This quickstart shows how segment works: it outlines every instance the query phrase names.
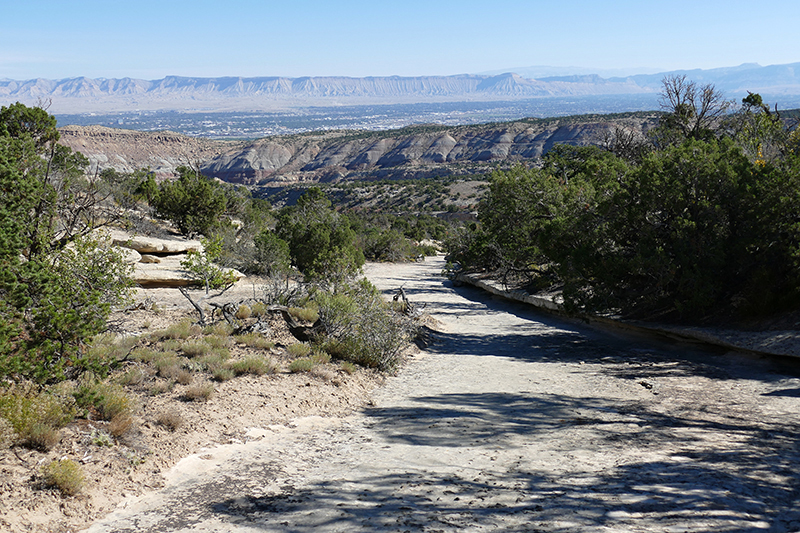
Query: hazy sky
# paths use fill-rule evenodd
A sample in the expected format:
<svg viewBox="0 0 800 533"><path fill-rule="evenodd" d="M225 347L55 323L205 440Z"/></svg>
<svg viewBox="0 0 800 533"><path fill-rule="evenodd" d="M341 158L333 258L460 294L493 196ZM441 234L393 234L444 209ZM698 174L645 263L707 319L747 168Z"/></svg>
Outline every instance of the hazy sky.
<svg viewBox="0 0 800 533"><path fill-rule="evenodd" d="M800 1L660 0L615 1L589 0L395 0L280 0L0 0L0 79L91 77L159 79L167 75L207 77L222 76L403 76L470 73L537 65L570 66L610 69L647 67L662 70L723 67L753 62L764 65L800 62Z"/></svg>

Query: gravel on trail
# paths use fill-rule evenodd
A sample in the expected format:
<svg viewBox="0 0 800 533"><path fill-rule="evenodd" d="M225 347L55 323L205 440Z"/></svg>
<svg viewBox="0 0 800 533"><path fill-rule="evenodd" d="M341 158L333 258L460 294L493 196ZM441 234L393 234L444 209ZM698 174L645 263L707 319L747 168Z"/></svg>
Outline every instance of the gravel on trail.
<svg viewBox="0 0 800 533"><path fill-rule="evenodd" d="M438 257L421 263L367 265L366 276L389 295L401 285L412 302L423 306L439 323L429 345L377 390L368 409L346 418L304 418L290 425L265 427L260 440L206 450L182 461L171 471L164 490L122 503L117 511L91 527L89 532L424 531L647 531L800 531L800 363L732 352L702 351L695 347L613 335L562 321L469 287L455 288L438 275L444 263Z"/></svg>

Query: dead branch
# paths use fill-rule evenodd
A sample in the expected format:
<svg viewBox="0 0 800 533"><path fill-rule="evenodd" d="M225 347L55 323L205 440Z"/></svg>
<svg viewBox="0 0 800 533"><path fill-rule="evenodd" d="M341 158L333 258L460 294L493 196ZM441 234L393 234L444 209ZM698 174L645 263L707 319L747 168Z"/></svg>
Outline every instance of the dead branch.
<svg viewBox="0 0 800 533"><path fill-rule="evenodd" d="M207 294L196 301L192 299L185 287L179 287L179 290L184 297L191 303L200 316L198 324L202 326L206 325L206 316L200 304L205 301L222 296L225 292L231 288L234 284L229 284L218 292L214 294ZM216 307L219 305L209 302L209 305Z"/></svg>

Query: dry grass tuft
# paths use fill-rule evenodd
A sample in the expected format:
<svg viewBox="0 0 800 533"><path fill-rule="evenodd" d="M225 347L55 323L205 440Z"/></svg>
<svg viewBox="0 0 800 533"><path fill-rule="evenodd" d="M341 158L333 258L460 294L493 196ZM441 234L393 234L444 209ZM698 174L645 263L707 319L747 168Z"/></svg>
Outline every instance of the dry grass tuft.
<svg viewBox="0 0 800 533"><path fill-rule="evenodd" d="M264 303L259 301L254 303L251 307L252 316L257 317L261 317L267 314L267 305Z"/></svg>
<svg viewBox="0 0 800 533"><path fill-rule="evenodd" d="M149 392L151 396L157 396L165 393L171 391L174 387L174 381L158 381L151 387Z"/></svg>
<svg viewBox="0 0 800 533"><path fill-rule="evenodd" d="M310 373L314 376L326 381L330 382L336 379L337 374L334 370L320 366L316 366L311 369Z"/></svg>
<svg viewBox="0 0 800 533"><path fill-rule="evenodd" d="M203 328L202 333L207 336L215 336L226 337L230 336L233 332L234 327L226 322L218 322Z"/></svg>
<svg viewBox="0 0 800 533"><path fill-rule="evenodd" d="M311 323L315 322L319 317L318 309L315 307L291 307L288 309L288 313L299 320Z"/></svg>
<svg viewBox="0 0 800 533"><path fill-rule="evenodd" d="M118 383L123 386L134 386L141 385L145 381L146 377L144 370L141 367L137 366L129 369L117 379Z"/></svg>
<svg viewBox="0 0 800 533"><path fill-rule="evenodd" d="M357 365L351 362L347 361L341 361L340 366L343 371L349 375L356 373L358 369Z"/></svg>
<svg viewBox="0 0 800 533"><path fill-rule="evenodd" d="M154 340L175 339L184 340L202 333L202 328L193 323L189 320L185 320L171 325L164 330L156 332L150 337Z"/></svg>
<svg viewBox="0 0 800 533"><path fill-rule="evenodd" d="M208 335L202 340L216 350L226 349L231 347L233 343L233 339L229 336L217 335Z"/></svg>
<svg viewBox="0 0 800 533"><path fill-rule="evenodd" d="M32 425L25 436L24 444L34 449L42 451L47 451L53 448L60 442L61 436L60 432L49 424L37 422Z"/></svg>
<svg viewBox="0 0 800 533"><path fill-rule="evenodd" d="M252 309L247 305L243 304L238 307L235 315L237 319L243 320L252 317Z"/></svg>

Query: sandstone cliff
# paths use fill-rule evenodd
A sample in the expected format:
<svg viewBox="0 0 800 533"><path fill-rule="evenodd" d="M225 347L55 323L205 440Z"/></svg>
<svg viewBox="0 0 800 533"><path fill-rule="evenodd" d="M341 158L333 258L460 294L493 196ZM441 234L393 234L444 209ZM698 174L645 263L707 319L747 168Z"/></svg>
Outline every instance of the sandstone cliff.
<svg viewBox="0 0 800 533"><path fill-rule="evenodd" d="M635 113L616 116L570 117L559 119L529 119L506 123L456 127L423 126L383 132L327 132L267 138L246 142L219 141L195 138L168 132L137 132L99 127L67 127L62 129L62 143L85 154L97 169L110 168L126 172L147 166L163 177L170 177L177 166L197 163L206 175L233 183L276 186L301 181L308 182L327 181L365 177L406 178L462 173L481 172L497 164L535 159L559 143L583 146L600 144L618 128L642 134L655 125L658 117L654 114Z"/></svg>

